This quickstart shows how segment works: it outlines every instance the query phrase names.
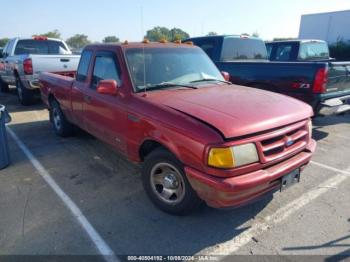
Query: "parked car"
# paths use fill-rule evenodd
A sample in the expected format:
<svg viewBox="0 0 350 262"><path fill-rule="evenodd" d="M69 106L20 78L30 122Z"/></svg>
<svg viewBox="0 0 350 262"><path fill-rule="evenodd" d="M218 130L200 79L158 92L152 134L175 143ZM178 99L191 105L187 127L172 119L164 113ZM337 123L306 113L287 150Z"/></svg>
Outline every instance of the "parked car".
<svg viewBox="0 0 350 262"><path fill-rule="evenodd" d="M72 134L74 124L112 146L123 154L131 161L138 163L143 162L142 177L143 185L151 200L161 209L169 213L182 214L190 212L203 200L210 206L219 208L243 205L254 200L275 189L281 189L299 181L301 171L308 164L315 149L316 143L311 137L312 130L311 125L312 108L304 103L289 97L248 87L239 86L226 82L218 70L203 51L199 47L178 43L135 43L107 45L91 45L84 48L75 78L52 73L44 73L39 76L42 98L49 110L54 130L59 136L68 136Z"/></svg>
<svg viewBox="0 0 350 262"><path fill-rule="evenodd" d="M35 90L39 90L38 77L41 72L61 72L69 75L76 70L80 56L75 55L71 55L71 52L63 40L56 39L39 36L27 39L15 38L9 41L0 55L0 88L2 92L8 91L10 85L16 85L19 101L24 105L30 105L33 101Z"/></svg>
<svg viewBox="0 0 350 262"><path fill-rule="evenodd" d="M289 46L284 50L279 51L279 55L270 61L268 59L268 54L264 41L258 38L242 35L244 36L212 36L193 38L187 40L202 48L215 63L220 70L230 73L232 82L238 84L267 90L287 95L301 100L307 103L313 107L315 114L321 114L325 115L345 112L350 110L350 106L346 102L350 97L350 62L334 62L329 59L328 48L322 43L301 42L301 51L299 55L299 59L293 62L285 60L288 55ZM314 47L320 53L317 55L310 50ZM269 47L271 57L277 53ZM296 51L291 50L291 54L295 56ZM322 60L315 56L322 56Z"/></svg>

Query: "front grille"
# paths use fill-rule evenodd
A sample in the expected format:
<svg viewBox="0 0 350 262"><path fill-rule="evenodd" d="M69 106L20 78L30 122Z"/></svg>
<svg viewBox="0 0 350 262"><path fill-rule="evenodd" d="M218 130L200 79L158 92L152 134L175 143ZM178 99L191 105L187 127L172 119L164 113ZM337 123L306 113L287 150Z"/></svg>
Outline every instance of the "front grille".
<svg viewBox="0 0 350 262"><path fill-rule="evenodd" d="M257 143L259 152L263 163L267 163L278 159L286 157L298 151L302 151L306 146L308 142L308 130L306 122L302 122L281 129L273 132L265 136L259 141Z"/></svg>

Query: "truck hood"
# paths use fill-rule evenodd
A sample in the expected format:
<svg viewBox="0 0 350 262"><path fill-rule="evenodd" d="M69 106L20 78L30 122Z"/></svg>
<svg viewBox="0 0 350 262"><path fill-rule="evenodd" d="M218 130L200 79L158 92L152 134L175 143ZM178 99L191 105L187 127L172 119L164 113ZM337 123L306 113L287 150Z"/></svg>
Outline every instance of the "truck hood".
<svg viewBox="0 0 350 262"><path fill-rule="evenodd" d="M293 98L270 92L243 86L230 85L215 86L203 87L199 89L186 89L168 90L149 92L147 98L158 104L164 105L201 121L217 129L226 138L232 138L251 134L283 126L311 117L313 114L312 108L308 105Z"/></svg>

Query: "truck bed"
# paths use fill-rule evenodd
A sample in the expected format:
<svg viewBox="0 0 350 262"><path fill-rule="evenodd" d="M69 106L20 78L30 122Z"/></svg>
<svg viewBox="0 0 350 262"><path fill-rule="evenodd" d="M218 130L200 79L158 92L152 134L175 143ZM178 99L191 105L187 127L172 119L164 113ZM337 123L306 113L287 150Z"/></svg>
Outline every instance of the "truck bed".
<svg viewBox="0 0 350 262"><path fill-rule="evenodd" d="M77 67L79 62L80 56L78 55L35 55L33 54L28 56L32 59L33 67L35 71L34 73L49 72L61 72L72 71L76 70Z"/></svg>
<svg viewBox="0 0 350 262"><path fill-rule="evenodd" d="M70 96L72 85L75 79L74 77L76 72L74 71L70 71L72 72L52 73L47 72L40 74L39 78L39 82L41 91L41 96L44 103L49 107L50 99L49 94L51 93L57 99L63 102L61 104L63 110L70 110Z"/></svg>
<svg viewBox="0 0 350 262"><path fill-rule="evenodd" d="M271 61L261 62L236 61L234 62L216 62L217 65L220 70L230 73L231 79L232 82L237 84L260 88L274 92L285 94L294 97L310 104L314 103L313 102L312 84L317 71L322 68L326 68L326 63L322 62L317 63L307 62L269 62Z"/></svg>

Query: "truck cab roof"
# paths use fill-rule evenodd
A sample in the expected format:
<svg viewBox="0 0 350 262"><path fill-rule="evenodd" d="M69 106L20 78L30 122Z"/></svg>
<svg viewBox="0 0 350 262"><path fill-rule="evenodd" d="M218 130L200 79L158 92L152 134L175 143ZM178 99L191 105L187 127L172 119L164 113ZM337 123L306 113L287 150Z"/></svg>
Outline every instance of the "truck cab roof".
<svg viewBox="0 0 350 262"><path fill-rule="evenodd" d="M143 41L145 42L130 42L118 43L98 44L94 44L88 45L84 48L87 49L94 49L113 48L118 47L123 49L134 48L187 48L198 48L189 43L185 43L177 42L179 43L169 42L149 42Z"/></svg>
<svg viewBox="0 0 350 262"><path fill-rule="evenodd" d="M326 43L326 42L322 40L312 39L292 39L290 40L285 40L271 41L267 41L266 44L272 44L277 43L275 44L282 43Z"/></svg>
<svg viewBox="0 0 350 262"><path fill-rule="evenodd" d="M63 42L63 40L56 38L51 38L43 36L35 36L31 37L15 37L10 40L39 40L44 41L48 40L52 41Z"/></svg>
<svg viewBox="0 0 350 262"><path fill-rule="evenodd" d="M236 34L238 35L232 34L234 35L220 35L208 36L194 37L184 40L184 42L189 41L195 40L210 39L220 39L235 38L240 39L238 38L254 39L258 40L262 40L261 38L248 35L244 34L240 35Z"/></svg>
<svg viewBox="0 0 350 262"><path fill-rule="evenodd" d="M196 45L202 48L213 61L216 62L249 61L250 62L260 61L268 62L265 42L260 38L244 34L242 35L230 35L208 36L190 38L184 41L192 41Z"/></svg>

